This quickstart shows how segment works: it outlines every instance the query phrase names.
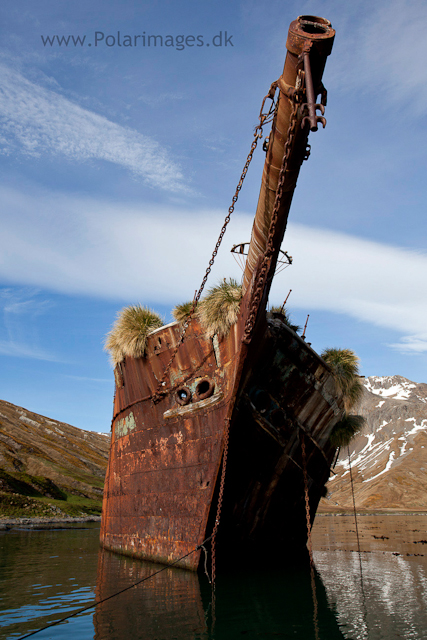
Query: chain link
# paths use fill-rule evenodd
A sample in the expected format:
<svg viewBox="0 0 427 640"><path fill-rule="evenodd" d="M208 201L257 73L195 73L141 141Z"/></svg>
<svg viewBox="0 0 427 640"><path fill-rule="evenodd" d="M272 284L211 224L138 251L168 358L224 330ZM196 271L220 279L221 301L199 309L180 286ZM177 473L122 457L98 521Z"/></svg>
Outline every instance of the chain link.
<svg viewBox="0 0 427 640"><path fill-rule="evenodd" d="M313 553L311 531L311 524L309 500L308 484L307 463L306 459L305 436L301 431L301 445L303 469L305 505L307 533L307 542L310 564L311 584L313 603L313 620L315 636L315 640L319 640L318 609L318 604L316 590Z"/></svg>
<svg viewBox="0 0 427 640"><path fill-rule="evenodd" d="M168 392L163 388L173 362L180 347L184 340L188 328L191 323L193 316L212 268L227 227L229 223L241 190L250 164L259 139L263 138L263 126L270 121L275 109L274 96L277 86L277 81L271 84L269 93L263 98L259 116L259 123L255 128L253 141L237 186L218 238L202 282L193 300L193 306L186 320L183 325L181 335L154 393L151 400L156 403ZM268 112L264 115L263 110L266 99L271 99L272 103Z"/></svg>
<svg viewBox="0 0 427 640"><path fill-rule="evenodd" d="M225 476L227 463L229 440L229 436L230 418L225 418L224 446L221 476L219 494L217 506L217 509L213 531L211 535L211 551L212 555L211 560L211 580L213 588L215 587L216 573L216 537L219 526L223 500L225 480Z"/></svg>
<svg viewBox="0 0 427 640"><path fill-rule="evenodd" d="M302 460L303 466L304 488L305 499L306 521L307 527L308 545L308 549L310 561L310 566L313 567L314 563L312 549L311 527L310 510L309 501L308 484L308 480L306 459L305 436L301 432L301 442Z"/></svg>
<svg viewBox="0 0 427 640"><path fill-rule="evenodd" d="M283 190L288 162L292 149L297 123L298 101L298 97L296 94L291 115L290 124L287 133L287 137L284 148L284 153L272 215L270 225L266 248L263 259L248 318L246 322L244 334L242 339L247 345L250 341L265 283L270 263L271 257L274 251L273 240L283 193Z"/></svg>

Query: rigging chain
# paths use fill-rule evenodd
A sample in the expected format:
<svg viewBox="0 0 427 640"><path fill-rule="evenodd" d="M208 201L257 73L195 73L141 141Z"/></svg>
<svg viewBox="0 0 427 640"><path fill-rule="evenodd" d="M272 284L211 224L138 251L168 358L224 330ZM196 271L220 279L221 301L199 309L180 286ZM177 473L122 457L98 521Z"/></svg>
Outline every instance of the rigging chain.
<svg viewBox="0 0 427 640"><path fill-rule="evenodd" d="M305 439L304 434L301 433L301 447L303 468L304 488L305 501L306 521L307 527L308 545L308 549L310 561L310 566L314 565L312 550L311 525L309 500L308 483L306 456Z"/></svg>
<svg viewBox="0 0 427 640"><path fill-rule="evenodd" d="M213 588L215 588L216 572L216 537L219 526L223 500L225 477L228 453L229 439L229 434L230 418L225 418L224 443L224 447L222 464L222 468L218 501L214 527L211 536L211 581Z"/></svg>
<svg viewBox="0 0 427 640"><path fill-rule="evenodd" d="M200 287L193 300L193 304L190 312L186 320L183 325L181 335L152 397L154 403L159 402L162 397L168 392L163 388L173 362L180 347L184 340L186 332L192 320L196 308L210 273L227 227L231 217L255 150L259 141L263 136L263 126L271 120L272 115L275 111L274 95L277 87L277 81L270 86L269 93L263 98L259 116L259 124L255 127L254 136L248 156L229 208L213 252ZM272 103L267 114L263 113L264 106L267 99L271 99Z"/></svg>
<svg viewBox="0 0 427 640"><path fill-rule="evenodd" d="M294 94L293 107L291 114L290 124L287 132L287 136L284 148L284 153L273 210L270 225L266 248L252 302L251 309L246 322L245 329L242 340L246 345L250 342L253 329L270 263L271 257L274 251L273 240L280 207L281 203L288 162L291 152L297 124L298 101L298 95ZM299 71L298 78L302 75Z"/></svg>
<svg viewBox="0 0 427 640"><path fill-rule="evenodd" d="M306 457L305 438L304 434L301 431L301 447L303 468L304 490L305 502L306 520L308 543L308 548L310 563L310 571L313 606L313 620L315 636L315 640L319 640L318 613L318 604L316 592L316 588L314 570L314 563L312 546L311 525L308 484L307 463Z"/></svg>

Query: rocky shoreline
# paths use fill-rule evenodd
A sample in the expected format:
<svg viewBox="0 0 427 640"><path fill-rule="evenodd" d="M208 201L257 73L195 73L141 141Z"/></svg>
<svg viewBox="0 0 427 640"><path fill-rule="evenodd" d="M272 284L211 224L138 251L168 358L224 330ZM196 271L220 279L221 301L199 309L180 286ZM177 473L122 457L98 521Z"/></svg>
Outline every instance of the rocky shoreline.
<svg viewBox="0 0 427 640"><path fill-rule="evenodd" d="M84 516L80 517L58 517L46 518L40 517L18 518L0 518L0 531L6 531L12 529L32 528L41 529L49 529L68 528L70 525L82 523L99 522L101 521L101 516Z"/></svg>
<svg viewBox="0 0 427 640"><path fill-rule="evenodd" d="M366 510L360 511L356 511L357 517L372 516L427 516L427 511L407 510L395 510L374 510L370 511ZM316 513L316 517L329 516L354 516L354 511L350 510L329 511L323 510Z"/></svg>

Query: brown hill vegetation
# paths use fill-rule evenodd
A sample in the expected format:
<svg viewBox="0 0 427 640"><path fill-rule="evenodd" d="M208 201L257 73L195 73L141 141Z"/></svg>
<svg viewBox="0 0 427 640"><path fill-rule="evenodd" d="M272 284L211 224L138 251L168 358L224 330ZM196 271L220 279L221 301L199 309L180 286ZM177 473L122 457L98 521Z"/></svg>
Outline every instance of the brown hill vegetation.
<svg viewBox="0 0 427 640"><path fill-rule="evenodd" d="M0 399L0 517L13 517L33 515L43 516L60 515L79 515L100 513L101 509L104 478L107 464L110 439L107 435L82 430L67 424L42 416Z"/></svg>

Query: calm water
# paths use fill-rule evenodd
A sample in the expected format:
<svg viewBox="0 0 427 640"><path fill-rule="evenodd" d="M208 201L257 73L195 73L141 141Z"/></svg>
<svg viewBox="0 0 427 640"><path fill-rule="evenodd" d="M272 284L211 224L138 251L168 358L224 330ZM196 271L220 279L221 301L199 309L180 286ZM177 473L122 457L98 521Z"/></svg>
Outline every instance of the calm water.
<svg viewBox="0 0 427 640"><path fill-rule="evenodd" d="M358 555L354 523L351 517L317 517L313 535L317 573L315 577L315 601L309 571L268 567L261 571L250 567L219 576L217 581L214 628L210 586L205 577L177 569L168 569L143 584L51 629L36 634L33 638L117 640L204 640L296 638L307 640L361 639L384 640L402 638L427 639L427 543L427 516L408 516L362 517L358 519L361 551ZM18 531L0 532L0 637L16 639L98 599L103 598L152 573L158 566L100 551L98 544L99 528L88 524L87 528L50 531Z"/></svg>

